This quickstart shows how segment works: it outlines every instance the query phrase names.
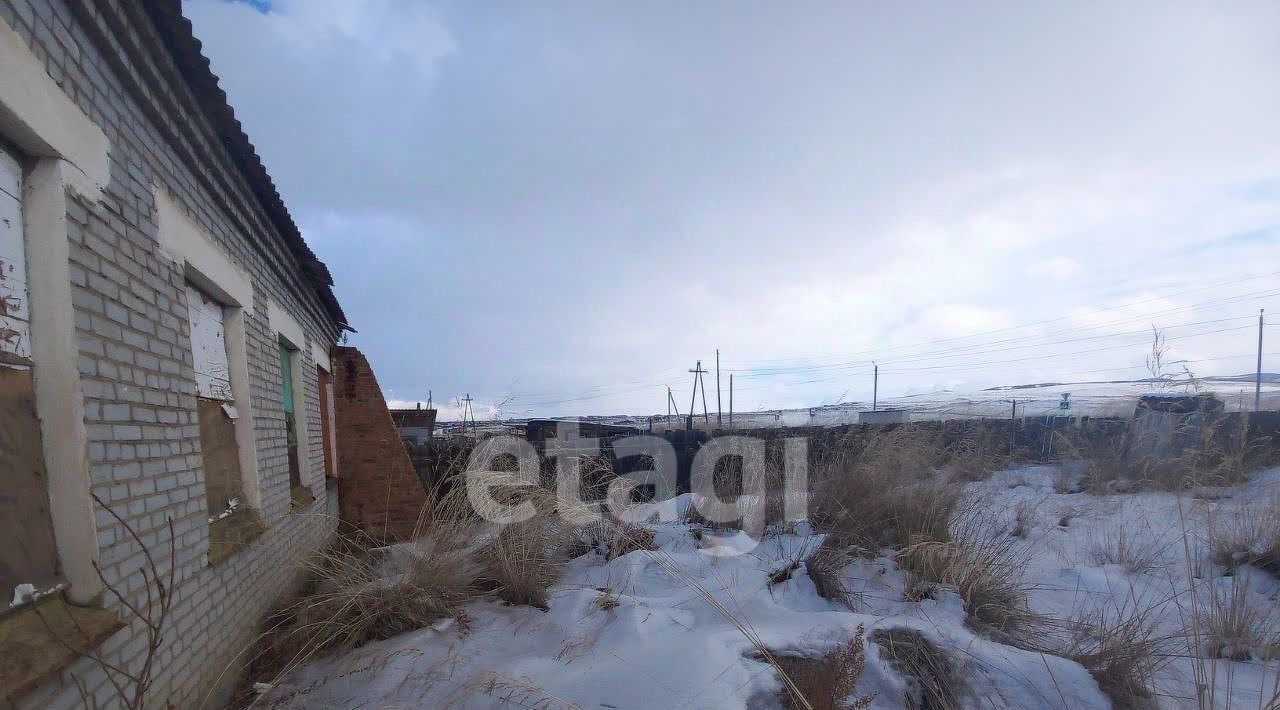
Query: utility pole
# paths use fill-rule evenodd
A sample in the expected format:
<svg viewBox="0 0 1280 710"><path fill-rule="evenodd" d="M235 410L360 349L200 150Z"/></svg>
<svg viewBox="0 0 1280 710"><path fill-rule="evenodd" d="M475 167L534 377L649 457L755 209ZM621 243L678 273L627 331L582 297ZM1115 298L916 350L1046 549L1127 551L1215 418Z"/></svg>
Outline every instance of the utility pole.
<svg viewBox="0 0 1280 710"><path fill-rule="evenodd" d="M709 424L709 416L706 397L705 386L705 381L703 377L703 373L699 373L698 378L701 383L702 399L704 410L704 422Z"/></svg>
<svg viewBox="0 0 1280 710"><path fill-rule="evenodd" d="M873 363L873 411L877 411L878 407L878 363Z"/></svg>
<svg viewBox="0 0 1280 710"><path fill-rule="evenodd" d="M1016 411L1017 399L1011 399L1011 417L1010 428L1009 449L1010 453L1014 450L1016 441Z"/></svg>
<svg viewBox="0 0 1280 710"><path fill-rule="evenodd" d="M468 418L470 418L473 434L476 433L477 429L471 405L473 400L468 392L462 400L464 402L463 419L464 429L465 429Z"/></svg>
<svg viewBox="0 0 1280 710"><path fill-rule="evenodd" d="M715 352L716 354L716 376L717 394L716 398L717 404L717 426L722 428L723 422L721 404L720 362L718 347Z"/></svg>
<svg viewBox="0 0 1280 710"><path fill-rule="evenodd" d="M1257 364L1255 386L1255 403L1254 412L1260 411L1260 397L1262 366L1262 354L1264 317L1264 309L1260 309L1258 324L1258 339Z"/></svg>
<svg viewBox="0 0 1280 710"><path fill-rule="evenodd" d="M701 379L701 374L706 371L701 368L700 360L698 360L694 369L688 371L694 375L693 384L693 389L691 393L691 400L687 423L687 429L692 429L694 407L695 407L697 398L698 386ZM704 393L704 404L705 402L705 391Z"/></svg>
<svg viewBox="0 0 1280 710"><path fill-rule="evenodd" d="M733 410L733 373L730 373L729 378L729 425L731 429L733 426Z"/></svg>

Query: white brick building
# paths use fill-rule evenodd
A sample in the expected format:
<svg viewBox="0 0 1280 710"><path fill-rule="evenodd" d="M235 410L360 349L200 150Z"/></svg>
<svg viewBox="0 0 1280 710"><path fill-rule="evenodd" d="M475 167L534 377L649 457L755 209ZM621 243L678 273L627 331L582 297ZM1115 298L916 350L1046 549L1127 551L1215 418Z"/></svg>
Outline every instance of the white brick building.
<svg viewBox="0 0 1280 710"><path fill-rule="evenodd" d="M41 641L31 618L40 613L81 618L90 644L105 662L133 670L146 646L145 630L102 585L95 567L135 605L145 599L142 550L94 496L129 523L167 575L170 518L176 534L176 592L149 699L156 707L219 707L241 677L235 656L251 642L269 605L294 582L296 566L334 530L328 514L326 476L336 474L328 354L345 324L326 267L309 251L211 74L176 0L100 3L93 0L0 0L0 595L0 705L40 708L82 707L82 691L100 707L116 706L115 691L98 665Z"/></svg>

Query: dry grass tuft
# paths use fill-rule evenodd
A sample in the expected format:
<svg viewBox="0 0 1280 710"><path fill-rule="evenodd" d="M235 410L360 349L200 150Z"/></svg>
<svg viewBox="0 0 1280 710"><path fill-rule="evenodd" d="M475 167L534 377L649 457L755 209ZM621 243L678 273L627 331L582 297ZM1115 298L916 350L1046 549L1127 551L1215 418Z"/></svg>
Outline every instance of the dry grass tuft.
<svg viewBox="0 0 1280 710"><path fill-rule="evenodd" d="M810 517L821 528L867 548L899 547L923 540L949 540L947 522L960 500L960 487L938 472L937 466L946 461L946 449L942 446L940 430L905 425L871 431L860 438L857 446L836 447L813 466L811 474Z"/></svg>
<svg viewBox="0 0 1280 710"><path fill-rule="evenodd" d="M897 557L898 565L912 575L907 592L918 597L932 596L938 586L954 590L964 602L968 625L975 629L995 636L1004 642L1033 649L1042 645L1038 637L1045 621L1029 610L1022 573L1026 560L1026 552L1016 547L1017 540L1002 534L993 534L986 518L988 514L971 509L959 516L952 540L944 542L930 541L913 544L900 551Z"/></svg>
<svg viewBox="0 0 1280 710"><path fill-rule="evenodd" d="M1010 446L1007 432L1003 432L984 421L977 420L963 423L959 437L945 448L941 455L945 458L944 470L959 480L970 481L988 480L993 472L1006 467L1013 458L1009 452Z"/></svg>
<svg viewBox="0 0 1280 710"><path fill-rule="evenodd" d="M259 652L250 663L255 678L275 679L317 655L344 650L426 626L439 619L457 615L459 608L476 595L476 580L480 570L474 559L474 542L480 528L460 490L434 499L424 511L415 540L390 547L374 547L374 541L358 533L341 535L307 564L308 579L297 601L282 606L269 617Z"/></svg>
<svg viewBox="0 0 1280 710"><path fill-rule="evenodd" d="M1037 504L1027 500L1021 500L1015 505L1014 512L1014 523L1010 533L1013 537L1026 538L1029 534L1033 526L1035 514L1038 508Z"/></svg>
<svg viewBox="0 0 1280 710"><path fill-rule="evenodd" d="M910 628L877 629L870 638L880 647L882 656L889 661L890 665L910 681L914 691L913 696L906 699L905 707L945 710L960 707L960 699L965 686L952 658L935 643L922 633Z"/></svg>
<svg viewBox="0 0 1280 710"><path fill-rule="evenodd" d="M1226 568L1233 573L1242 565L1250 565L1266 571L1274 576L1280 576L1280 498L1274 497L1260 504L1246 503L1232 506L1224 511L1220 511L1209 520L1209 539L1210 561Z"/></svg>
<svg viewBox="0 0 1280 710"><path fill-rule="evenodd" d="M1274 605L1261 605L1250 598L1247 583L1242 576L1233 577L1229 590L1212 594L1205 608L1197 611L1197 623L1192 630L1192 634L1198 632L1201 638L1196 639L1200 654L1205 657L1241 661L1266 661L1280 658L1280 630Z"/></svg>
<svg viewBox="0 0 1280 710"><path fill-rule="evenodd" d="M1163 569L1169 541L1146 525L1136 530L1124 524L1118 524L1099 531L1094 535L1089 550L1093 563L1100 566L1109 564L1121 566L1131 574L1150 574Z"/></svg>
<svg viewBox="0 0 1280 710"><path fill-rule="evenodd" d="M860 603L860 596L850 588L843 572L855 557L848 547L837 544L835 538L827 537L804 561L807 574L813 583L818 594L824 598L843 605L852 610Z"/></svg>
<svg viewBox="0 0 1280 710"><path fill-rule="evenodd" d="M860 625L853 639L819 659L797 656L773 654L775 667L791 680L791 685L784 688L778 697L784 707L795 710L866 710L874 699L874 695L853 697L859 679L865 668L865 642L864 629Z"/></svg>
<svg viewBox="0 0 1280 710"><path fill-rule="evenodd" d="M567 529L558 519L540 515L529 520L505 525L495 537L481 548L479 555L482 571L478 580L482 588L493 591L501 599L511 604L531 606L543 610L548 609L549 589L560 577L564 568L563 551L569 540Z"/></svg>
<svg viewBox="0 0 1280 710"><path fill-rule="evenodd" d="M573 559L593 551L598 553L609 561L633 552L648 550L656 550L655 533L649 528L635 524L601 520L576 528L571 534L566 550L568 558Z"/></svg>
<svg viewBox="0 0 1280 710"><path fill-rule="evenodd" d="M1062 655L1080 664L1091 674L1104 694L1111 698L1115 708L1141 710L1155 709L1157 705L1151 685L1153 675L1167 661L1172 639L1158 632L1157 607L1142 609L1128 608L1115 611L1099 610L1079 615L1069 624L1072 632Z"/></svg>

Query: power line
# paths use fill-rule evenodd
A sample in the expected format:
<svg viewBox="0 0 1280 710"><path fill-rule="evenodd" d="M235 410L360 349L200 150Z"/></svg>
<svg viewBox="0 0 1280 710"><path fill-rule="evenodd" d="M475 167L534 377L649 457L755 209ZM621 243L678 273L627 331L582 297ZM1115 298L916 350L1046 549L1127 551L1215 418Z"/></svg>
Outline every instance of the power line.
<svg viewBox="0 0 1280 710"><path fill-rule="evenodd" d="M1062 316L969 334L928 340L882 348L857 351L844 355L881 355L888 352L919 348L999 334L1072 319L1077 314L1067 314ZM1175 296L1206 291L1226 285L1279 276L1280 271L1266 274L1238 277L1195 288L1172 292L1114 306L1099 306L1095 310L1116 312L1139 305L1164 300ZM1159 315L1201 308L1210 305L1220 305L1251 297L1261 297L1280 294L1280 289L1265 289L1176 307L1138 316L1130 316L1111 322L1116 323L1150 318ZM747 364L790 361L796 358L782 358L784 359L743 361ZM734 372L746 372L761 368L736 368ZM1096 324L1089 326L1082 326L1081 329L1094 329L1107 324ZM985 342L962 347L980 347L991 343ZM1064 332L1070 332L1078 329L1068 329Z"/></svg>

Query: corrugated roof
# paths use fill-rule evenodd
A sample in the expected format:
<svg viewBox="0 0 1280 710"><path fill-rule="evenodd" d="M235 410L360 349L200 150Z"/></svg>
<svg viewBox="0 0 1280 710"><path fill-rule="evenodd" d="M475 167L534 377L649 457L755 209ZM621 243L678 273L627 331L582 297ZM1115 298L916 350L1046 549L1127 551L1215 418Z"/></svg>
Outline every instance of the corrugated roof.
<svg viewBox="0 0 1280 710"><path fill-rule="evenodd" d="M144 4L148 14L156 25L169 51L225 147L274 225L284 237L288 247L301 263L307 281L312 284L326 309L340 325L349 329L345 315L332 290L333 280L327 267L306 244L255 148L236 117L227 97L202 50L202 43L194 35L191 23L182 13L180 0L150 0Z"/></svg>

